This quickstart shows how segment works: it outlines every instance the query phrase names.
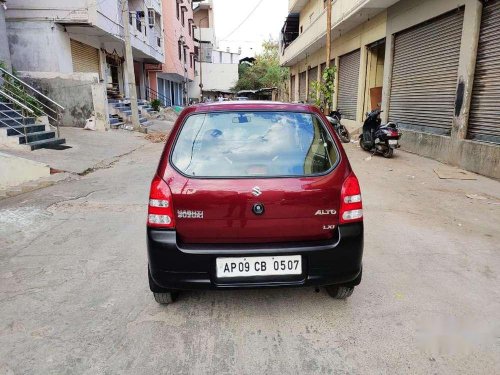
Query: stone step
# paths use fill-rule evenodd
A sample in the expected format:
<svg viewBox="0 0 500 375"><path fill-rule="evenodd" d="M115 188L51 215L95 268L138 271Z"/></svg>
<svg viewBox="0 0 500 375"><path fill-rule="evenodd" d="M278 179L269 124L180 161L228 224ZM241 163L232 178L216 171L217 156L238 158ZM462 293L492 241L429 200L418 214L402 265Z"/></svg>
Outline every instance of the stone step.
<svg viewBox="0 0 500 375"><path fill-rule="evenodd" d="M115 123L119 123L122 121L119 118L115 117L110 117L109 119L110 125L117 124Z"/></svg>
<svg viewBox="0 0 500 375"><path fill-rule="evenodd" d="M41 132L45 131L45 125L43 124L38 124L34 125L29 125L25 127L23 126L14 126L11 128L6 128L7 136L12 136L19 135L18 131L24 134L26 128L26 133L30 133Z"/></svg>
<svg viewBox="0 0 500 375"><path fill-rule="evenodd" d="M28 125L36 123L35 122L35 118L33 117L25 117L23 122L23 117L14 117L16 118L6 119L0 119L0 127L7 127L7 125L12 126L19 126L20 124L24 125Z"/></svg>
<svg viewBox="0 0 500 375"><path fill-rule="evenodd" d="M28 143L28 146L30 146L31 150L34 150L48 147L60 145L65 143L65 139L63 138L51 138L53 139L42 140Z"/></svg>
<svg viewBox="0 0 500 375"><path fill-rule="evenodd" d="M12 118L12 117L16 118L18 117L22 117L22 115L19 111L13 110L0 110L0 119L8 118Z"/></svg>
<svg viewBox="0 0 500 375"><path fill-rule="evenodd" d="M29 133L25 136L18 135L19 139L19 144L27 144L25 143L31 144L29 143L45 140L54 139L55 137L55 131L43 131L39 132Z"/></svg>
<svg viewBox="0 0 500 375"><path fill-rule="evenodd" d="M12 110L13 108L13 104L8 102L0 102L0 110Z"/></svg>
<svg viewBox="0 0 500 375"><path fill-rule="evenodd" d="M123 125L126 123L122 122L116 122L118 123L114 123L110 124L110 127L113 129L118 129Z"/></svg>

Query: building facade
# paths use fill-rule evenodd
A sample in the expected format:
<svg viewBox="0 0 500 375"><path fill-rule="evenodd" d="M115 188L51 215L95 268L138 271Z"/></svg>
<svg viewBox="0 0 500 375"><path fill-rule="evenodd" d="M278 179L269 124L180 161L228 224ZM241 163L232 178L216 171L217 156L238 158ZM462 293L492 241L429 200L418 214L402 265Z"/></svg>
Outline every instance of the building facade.
<svg viewBox="0 0 500 375"><path fill-rule="evenodd" d="M11 70L11 63L10 52L8 44L7 32L5 18L5 12L7 8L6 1L0 0L0 62L3 63L7 70Z"/></svg>
<svg viewBox="0 0 500 375"><path fill-rule="evenodd" d="M214 8L212 0L208 0L197 4L194 10L194 23L195 29L194 34L196 57L194 81L189 85L189 94L190 100L195 101L206 99L215 99L220 96L227 96L231 94L231 90L238 80L238 67L240 55L240 51L220 50L217 47L214 18Z"/></svg>
<svg viewBox="0 0 500 375"><path fill-rule="evenodd" d="M159 99L165 106L175 105L184 106L188 101L188 84L193 81L194 75L194 57L195 53L193 36L194 28L192 0L163 0L163 13L164 47L165 63L155 71L150 71L149 78L150 98Z"/></svg>
<svg viewBox="0 0 500 375"><path fill-rule="evenodd" d="M124 21L121 0L74 0L70 2L61 0L9 0L6 17L9 45L13 67L28 79L34 81L66 108L63 120L64 125L83 126L87 118L94 114L101 126L106 126L108 117L106 113L107 97L129 98L129 89L126 62L124 58L124 39L123 22L129 22L136 84L138 98L146 98L147 66L164 63L164 40L161 26L162 22L162 5L160 0L128 0L129 14Z"/></svg>
<svg viewBox="0 0 500 375"><path fill-rule="evenodd" d="M336 68L334 106L343 112L346 125L352 130L361 127L365 112L378 107L383 110L383 121L396 121L404 131L402 146L406 150L439 160L468 170L496 178L500 178L500 118L493 113L500 100L500 91L498 87L500 47L500 0L481 1L477 0L333 0L331 32L332 37L331 62ZM292 101L310 101L311 83L320 78L326 62L326 0L289 0L289 14L282 29L281 44L281 64L290 67L290 96Z"/></svg>

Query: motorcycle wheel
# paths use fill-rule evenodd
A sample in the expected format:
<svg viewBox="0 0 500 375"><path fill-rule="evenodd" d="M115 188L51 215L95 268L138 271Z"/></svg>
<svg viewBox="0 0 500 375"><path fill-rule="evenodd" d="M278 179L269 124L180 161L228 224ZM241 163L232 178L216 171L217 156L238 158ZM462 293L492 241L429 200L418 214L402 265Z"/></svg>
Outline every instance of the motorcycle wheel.
<svg viewBox="0 0 500 375"><path fill-rule="evenodd" d="M392 158L393 156L394 149L390 148L387 149L382 153L383 157L388 158Z"/></svg>
<svg viewBox="0 0 500 375"><path fill-rule="evenodd" d="M362 138L360 138L359 143L360 147L365 151L370 151L370 149L369 149L365 146Z"/></svg>
<svg viewBox="0 0 500 375"><path fill-rule="evenodd" d="M350 135L348 131L344 126L340 124L338 128L338 134L341 141L341 142L345 143L349 143L350 141Z"/></svg>

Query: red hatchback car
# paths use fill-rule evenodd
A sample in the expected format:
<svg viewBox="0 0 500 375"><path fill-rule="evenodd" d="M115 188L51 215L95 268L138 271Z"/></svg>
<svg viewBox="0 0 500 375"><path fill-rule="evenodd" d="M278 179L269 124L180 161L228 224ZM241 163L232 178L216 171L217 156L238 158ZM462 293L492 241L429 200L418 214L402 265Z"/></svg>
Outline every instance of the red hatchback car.
<svg viewBox="0 0 500 375"><path fill-rule="evenodd" d="M171 303L180 290L300 286L324 286L333 298L348 298L361 280L363 243L363 217L360 187L341 144L329 122L317 108L309 105L246 101L203 104L186 108L179 117L166 144L155 176L151 184L147 224L147 239L149 263L149 284L157 303Z"/></svg>

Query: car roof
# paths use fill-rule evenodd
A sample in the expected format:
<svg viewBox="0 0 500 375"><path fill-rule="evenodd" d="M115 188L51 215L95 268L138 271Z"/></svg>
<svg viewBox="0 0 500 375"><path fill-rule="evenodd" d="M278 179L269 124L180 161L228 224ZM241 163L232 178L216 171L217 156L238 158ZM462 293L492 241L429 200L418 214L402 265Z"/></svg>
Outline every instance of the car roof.
<svg viewBox="0 0 500 375"><path fill-rule="evenodd" d="M308 112L319 112L319 109L313 105L297 103L290 103L267 101L247 100L249 101L231 101L207 103L203 103L192 106L192 111L195 112L226 111L245 111L260 110L275 111Z"/></svg>

